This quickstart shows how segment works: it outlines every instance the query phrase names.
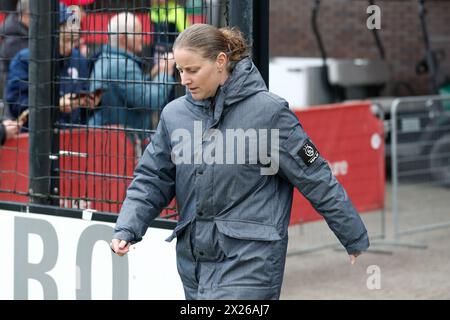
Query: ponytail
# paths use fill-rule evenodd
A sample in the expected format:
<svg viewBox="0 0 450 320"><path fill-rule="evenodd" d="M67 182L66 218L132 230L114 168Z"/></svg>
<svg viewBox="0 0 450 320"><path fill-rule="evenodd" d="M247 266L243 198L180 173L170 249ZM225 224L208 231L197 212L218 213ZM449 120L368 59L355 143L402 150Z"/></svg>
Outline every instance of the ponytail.
<svg viewBox="0 0 450 320"><path fill-rule="evenodd" d="M249 56L248 47L245 39L242 33L239 29L235 27L232 28L226 27L218 29L225 38L228 44L228 50L227 54L230 61L239 61Z"/></svg>

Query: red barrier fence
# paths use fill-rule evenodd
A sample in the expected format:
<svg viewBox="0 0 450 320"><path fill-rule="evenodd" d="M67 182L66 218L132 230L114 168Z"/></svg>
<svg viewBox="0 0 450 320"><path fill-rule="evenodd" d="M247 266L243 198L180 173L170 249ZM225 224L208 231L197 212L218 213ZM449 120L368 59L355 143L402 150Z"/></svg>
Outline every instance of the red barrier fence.
<svg viewBox="0 0 450 320"><path fill-rule="evenodd" d="M111 131L96 129L74 130L60 135L60 202L60 206L65 207L86 208L109 212L119 212L122 202L126 195L126 190L131 181L136 162L134 145L123 131Z"/></svg>
<svg viewBox="0 0 450 320"><path fill-rule="evenodd" d="M17 139L9 139L0 149L0 200L19 202L29 202L28 195L29 163L29 143L28 134L21 134Z"/></svg>
<svg viewBox="0 0 450 320"><path fill-rule="evenodd" d="M121 203L125 197L126 189L132 178L135 165L135 151L133 143L128 139L123 131L117 131L94 129L87 130L61 131L60 137L59 170L60 174L59 193L61 207L72 208L94 209L100 211L119 212ZM0 191L0 200L24 202L29 202L28 196L16 193L28 194L29 167L28 134L21 134L18 138L9 140L0 150Z"/></svg>

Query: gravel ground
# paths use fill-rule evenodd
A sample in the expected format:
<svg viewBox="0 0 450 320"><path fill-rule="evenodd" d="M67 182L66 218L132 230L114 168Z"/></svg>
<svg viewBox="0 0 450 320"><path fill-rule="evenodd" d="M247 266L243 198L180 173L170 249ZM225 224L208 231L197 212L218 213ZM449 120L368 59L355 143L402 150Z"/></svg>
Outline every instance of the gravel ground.
<svg viewBox="0 0 450 320"><path fill-rule="evenodd" d="M337 244L333 234L322 221L290 227L290 238L284 283L282 290L281 299L450 299L450 227L415 233L398 237L400 245L391 245L395 241L391 213L390 186L386 187L386 239L374 239L382 233L382 212L366 213L362 215L371 237L372 247L359 258L354 266L350 265L346 252L336 246L308 251L312 247L327 243ZM450 189L434 187L421 184L413 184L399 187L399 225L401 230L421 226L428 223L438 223L450 221ZM425 245L425 249L412 246L416 244Z"/></svg>

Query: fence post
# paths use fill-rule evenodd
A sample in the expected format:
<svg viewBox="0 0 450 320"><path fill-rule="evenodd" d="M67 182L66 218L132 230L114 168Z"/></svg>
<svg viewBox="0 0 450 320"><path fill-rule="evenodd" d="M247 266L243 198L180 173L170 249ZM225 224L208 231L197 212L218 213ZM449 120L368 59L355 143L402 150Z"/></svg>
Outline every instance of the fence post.
<svg viewBox="0 0 450 320"><path fill-rule="evenodd" d="M391 109L391 160L392 182L392 219L394 231L394 240L398 240L399 229L398 226L398 201L397 203L398 195L398 170L397 147L397 110L402 101L402 100L398 98L393 101Z"/></svg>
<svg viewBox="0 0 450 320"><path fill-rule="evenodd" d="M253 59L265 82L268 86L268 36L269 0L229 0L229 26L237 26L244 33L249 45L252 49Z"/></svg>
<svg viewBox="0 0 450 320"><path fill-rule="evenodd" d="M30 52L29 57L29 136L29 152L30 156L29 169L29 185L30 201L34 203L45 204L49 204L52 185L51 177L52 169L50 156L51 154L53 131L52 112L55 91L52 87L53 73L53 49L55 48L54 31L57 30L56 19L52 18L57 9L57 0L50 1L30 1L29 5L30 7L29 48Z"/></svg>
<svg viewBox="0 0 450 320"><path fill-rule="evenodd" d="M269 86L269 0L254 0L253 21L253 58L254 62L261 74L268 88Z"/></svg>

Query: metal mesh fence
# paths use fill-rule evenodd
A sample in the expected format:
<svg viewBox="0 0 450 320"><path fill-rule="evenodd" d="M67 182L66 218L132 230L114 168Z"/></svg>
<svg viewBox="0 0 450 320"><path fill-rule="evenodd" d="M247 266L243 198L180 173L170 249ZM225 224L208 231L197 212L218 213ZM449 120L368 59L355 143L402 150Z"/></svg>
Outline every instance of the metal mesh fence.
<svg viewBox="0 0 450 320"><path fill-rule="evenodd" d="M433 184L439 186L446 185L450 185L450 180L448 164L449 152L447 148L448 144L442 141L448 140L448 134L450 130L449 116L450 108L449 102L423 98L416 101L409 101L400 104L400 108L397 114L397 151L398 177L400 182L404 184L412 183L417 184Z"/></svg>
<svg viewBox="0 0 450 320"><path fill-rule="evenodd" d="M392 191L393 223L395 236L450 226L448 215L450 176L450 105L448 96L432 96L428 97L415 97L398 99L393 102L391 110L392 136L391 154L392 160ZM420 215L414 214L421 211Z"/></svg>
<svg viewBox="0 0 450 320"><path fill-rule="evenodd" d="M0 200L9 201L48 203L65 208L91 209L108 212L118 212L133 174L134 168L158 123L160 113L166 104L184 93L175 73L171 49L176 36L188 26L194 23L227 24L227 1L210 0L118 1L21 1L0 13L0 76L2 87L1 111L2 117L2 145L0 151ZM164 215L175 215L177 210L171 205Z"/></svg>

